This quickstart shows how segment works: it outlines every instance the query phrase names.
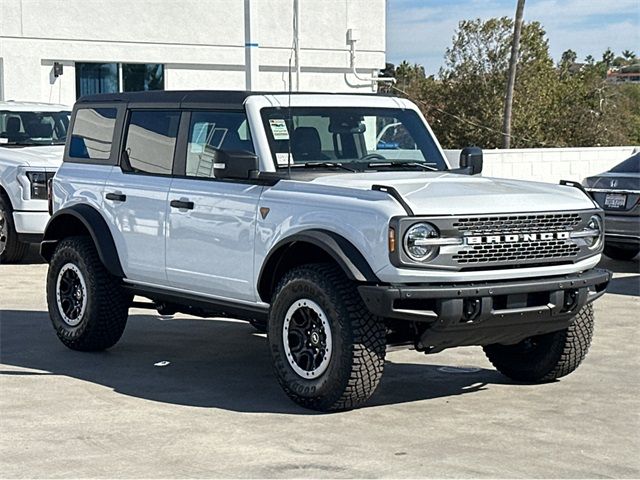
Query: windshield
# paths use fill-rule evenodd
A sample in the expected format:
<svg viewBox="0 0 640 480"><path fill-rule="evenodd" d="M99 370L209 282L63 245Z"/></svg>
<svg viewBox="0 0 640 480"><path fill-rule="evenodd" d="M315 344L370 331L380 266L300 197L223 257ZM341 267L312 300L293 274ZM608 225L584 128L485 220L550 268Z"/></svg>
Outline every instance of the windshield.
<svg viewBox="0 0 640 480"><path fill-rule="evenodd" d="M620 173L640 173L640 152L639 152L612 168L609 172Z"/></svg>
<svg viewBox="0 0 640 480"><path fill-rule="evenodd" d="M266 108L262 110L262 118L275 162L278 167L288 166L290 151L292 166L334 166L338 164L359 170L364 169L392 168L400 166L413 166L431 170L443 170L447 168L445 161L433 138L416 112L409 110L385 108L329 107L303 107L299 108Z"/></svg>
<svg viewBox="0 0 640 480"><path fill-rule="evenodd" d="M27 111L0 111L0 146L24 146L47 145L63 145L66 139L69 122L70 112L49 112Z"/></svg>

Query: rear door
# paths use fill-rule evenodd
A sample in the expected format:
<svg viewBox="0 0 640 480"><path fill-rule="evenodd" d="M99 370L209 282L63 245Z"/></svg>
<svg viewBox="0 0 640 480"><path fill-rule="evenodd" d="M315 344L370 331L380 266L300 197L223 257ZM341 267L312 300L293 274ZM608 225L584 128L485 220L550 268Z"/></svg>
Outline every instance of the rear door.
<svg viewBox="0 0 640 480"><path fill-rule="evenodd" d="M177 136L181 112L176 109L131 109L127 115L119 165L113 167L104 190L103 207L112 224L112 230L126 277L135 282L162 286L167 284L165 265L165 237L167 226L168 195L171 182Z"/></svg>
<svg viewBox="0 0 640 480"><path fill-rule="evenodd" d="M185 142L177 156L179 164L170 189L166 251L166 268L168 280L173 287L195 293L237 300L255 301L253 270L255 229L258 202L263 188L251 182L216 179L214 171L216 152L220 150L241 151L254 151L244 111L189 111L183 120Z"/></svg>

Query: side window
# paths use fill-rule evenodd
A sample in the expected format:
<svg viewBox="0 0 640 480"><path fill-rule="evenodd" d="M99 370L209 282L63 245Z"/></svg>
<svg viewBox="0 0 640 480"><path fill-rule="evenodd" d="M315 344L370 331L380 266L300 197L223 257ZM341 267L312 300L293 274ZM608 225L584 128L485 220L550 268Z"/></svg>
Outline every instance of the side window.
<svg viewBox="0 0 640 480"><path fill-rule="evenodd" d="M82 108L77 110L72 132L69 150L69 156L75 158L98 160L104 160L109 159L113 140L117 110L114 108Z"/></svg>
<svg viewBox="0 0 640 480"><path fill-rule="evenodd" d="M246 151L254 153L254 148L252 143L245 113L241 112L200 112L194 111L191 116L186 159L186 176L214 178L214 165L219 150L236 151Z"/></svg>
<svg viewBox="0 0 640 480"><path fill-rule="evenodd" d="M149 110L147 111L132 111L129 120L124 151L122 157L122 169L128 171L153 174L168 175L172 173L173 162L176 140L180 118L180 111L165 111Z"/></svg>

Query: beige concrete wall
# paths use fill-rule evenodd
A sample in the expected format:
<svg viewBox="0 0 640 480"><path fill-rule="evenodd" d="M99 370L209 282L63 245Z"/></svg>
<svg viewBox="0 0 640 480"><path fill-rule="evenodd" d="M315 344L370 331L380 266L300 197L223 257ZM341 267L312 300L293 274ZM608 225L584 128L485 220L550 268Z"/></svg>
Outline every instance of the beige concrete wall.
<svg viewBox="0 0 640 480"><path fill-rule="evenodd" d="M555 183L562 179L580 181L586 177L606 171L635 152L640 150L640 146L621 146L619 147L561 148L519 149L499 150L484 150L483 155L484 163L483 176L519 179ZM458 165L460 150L445 150L447 157L453 165Z"/></svg>

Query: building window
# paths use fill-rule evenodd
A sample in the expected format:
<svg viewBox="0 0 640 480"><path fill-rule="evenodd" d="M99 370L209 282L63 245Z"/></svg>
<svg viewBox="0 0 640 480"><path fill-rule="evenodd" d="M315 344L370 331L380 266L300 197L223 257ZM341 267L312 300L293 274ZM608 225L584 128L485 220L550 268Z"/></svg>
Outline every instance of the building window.
<svg viewBox="0 0 640 480"><path fill-rule="evenodd" d="M114 93L119 91L119 82L118 65L115 63L76 63L76 90L77 98L86 95L90 95L100 93Z"/></svg>
<svg viewBox="0 0 640 480"><path fill-rule="evenodd" d="M164 64L129 64L107 63L83 63L77 62L75 66L76 70L76 94L77 98L87 95L103 93L110 93L155 90L164 90Z"/></svg>
<svg viewBox="0 0 640 480"><path fill-rule="evenodd" d="M136 91L164 90L164 65L160 64L121 64L124 87L123 91L127 92Z"/></svg>

